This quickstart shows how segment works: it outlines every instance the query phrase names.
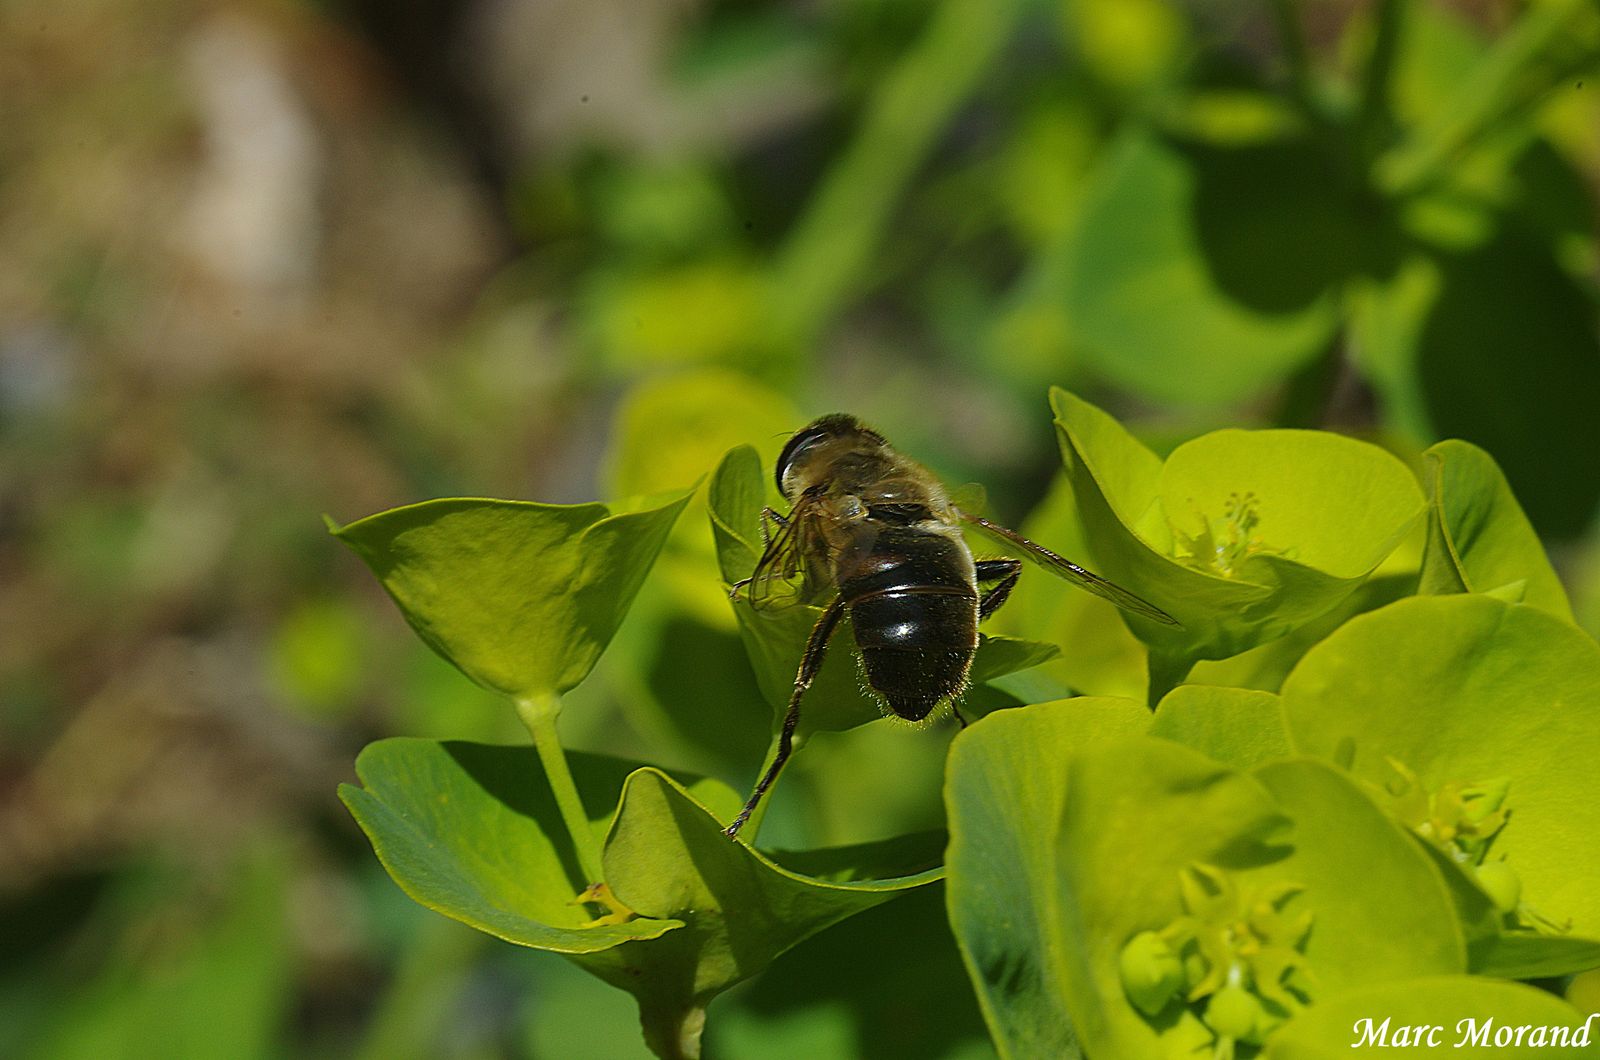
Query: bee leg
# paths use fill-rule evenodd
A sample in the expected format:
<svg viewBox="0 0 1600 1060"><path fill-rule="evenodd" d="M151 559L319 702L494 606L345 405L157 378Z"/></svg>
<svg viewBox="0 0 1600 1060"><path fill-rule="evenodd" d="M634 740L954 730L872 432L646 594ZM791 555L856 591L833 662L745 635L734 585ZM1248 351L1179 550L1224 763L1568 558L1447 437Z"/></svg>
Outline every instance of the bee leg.
<svg viewBox="0 0 1600 1060"><path fill-rule="evenodd" d="M788 529L789 520L769 506L763 508L759 525L764 552L770 546L773 535L772 527L773 523L780 529ZM729 587L729 598L736 600L741 589L755 581L753 576L740 580Z"/></svg>
<svg viewBox="0 0 1600 1060"><path fill-rule="evenodd" d="M969 723L954 702L950 704L952 713L959 725L961 729L968 727Z"/></svg>
<svg viewBox="0 0 1600 1060"><path fill-rule="evenodd" d="M829 641L836 627L844 607L842 599L836 598L824 611L811 631L783 722L776 753L771 764L759 781L749 799L735 820L724 832L730 837L734 837L749 818L775 780L792 751L793 735L798 723L800 700L821 667Z"/></svg>
<svg viewBox="0 0 1600 1060"><path fill-rule="evenodd" d="M976 564L977 581L982 582L998 580L998 584L983 594L979 602L979 621L989 617L1005 602L1018 580L1022 567L1021 561L1014 559L979 560Z"/></svg>
<svg viewBox="0 0 1600 1060"><path fill-rule="evenodd" d="M772 538L771 524L776 524L779 529L786 529L789 524L789 520L769 506L763 508L761 513L760 530L764 547L769 546Z"/></svg>

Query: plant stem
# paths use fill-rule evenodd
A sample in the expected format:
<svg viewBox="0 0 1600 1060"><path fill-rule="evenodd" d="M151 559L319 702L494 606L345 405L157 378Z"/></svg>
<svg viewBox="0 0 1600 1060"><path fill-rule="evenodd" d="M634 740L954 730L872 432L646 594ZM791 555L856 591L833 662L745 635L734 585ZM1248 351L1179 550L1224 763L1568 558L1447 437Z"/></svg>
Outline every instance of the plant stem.
<svg viewBox="0 0 1600 1060"><path fill-rule="evenodd" d="M1296 9L1296 0L1272 0L1271 7L1288 72L1290 90L1292 97L1304 115L1315 124L1322 124L1322 113L1316 101L1312 80L1310 56Z"/></svg>
<svg viewBox="0 0 1600 1060"><path fill-rule="evenodd" d="M1377 10L1372 47L1363 71L1362 88L1356 122L1356 140L1369 159L1377 154L1393 126L1392 97L1393 75L1401 37L1406 0L1380 0Z"/></svg>
<svg viewBox="0 0 1600 1060"><path fill-rule="evenodd" d="M561 709L561 698L556 692L517 699L516 703L519 716L531 734L549 783L577 855L580 867L587 877L586 884L604 880L600 843L592 828L571 774L557 733L556 722Z"/></svg>
<svg viewBox="0 0 1600 1060"><path fill-rule="evenodd" d="M806 349L826 322L860 289L866 267L897 199L962 101L970 94L1010 36L1021 14L1021 0L950 0L934 6L924 33L884 78L867 106L853 140L830 169L772 265L773 325L779 340L789 349Z"/></svg>
<svg viewBox="0 0 1600 1060"><path fill-rule="evenodd" d="M699 1060L705 1020L705 1009L703 1005L695 1004L682 1009L647 1006L641 997L641 1024L646 1044L655 1055L663 1060Z"/></svg>
<svg viewBox="0 0 1600 1060"><path fill-rule="evenodd" d="M394 977L386 989L354 1055L357 1060L422 1060L435 1054L450 1032L474 960L490 937L446 918L429 916L409 939Z"/></svg>
<svg viewBox="0 0 1600 1060"><path fill-rule="evenodd" d="M1518 96L1538 95L1538 92L1518 91L1518 82L1556 46L1566 43L1573 19L1589 10L1585 0L1554 0L1528 10L1475 68L1431 123L1420 130L1412 142L1380 159L1379 181L1392 194L1407 195L1434 182L1452 165L1455 159L1494 126L1495 122L1515 106Z"/></svg>

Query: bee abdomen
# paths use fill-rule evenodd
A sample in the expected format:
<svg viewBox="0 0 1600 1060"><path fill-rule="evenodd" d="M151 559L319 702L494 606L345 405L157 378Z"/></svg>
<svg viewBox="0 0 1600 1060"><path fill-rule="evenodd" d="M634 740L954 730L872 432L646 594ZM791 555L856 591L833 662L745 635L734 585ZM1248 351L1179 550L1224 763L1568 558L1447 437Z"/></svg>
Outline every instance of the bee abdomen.
<svg viewBox="0 0 1600 1060"><path fill-rule="evenodd" d="M853 629L871 687L881 695L897 716L914 721L924 718L939 701L961 692L977 642L976 598L965 586L906 586L873 592L849 601Z"/></svg>

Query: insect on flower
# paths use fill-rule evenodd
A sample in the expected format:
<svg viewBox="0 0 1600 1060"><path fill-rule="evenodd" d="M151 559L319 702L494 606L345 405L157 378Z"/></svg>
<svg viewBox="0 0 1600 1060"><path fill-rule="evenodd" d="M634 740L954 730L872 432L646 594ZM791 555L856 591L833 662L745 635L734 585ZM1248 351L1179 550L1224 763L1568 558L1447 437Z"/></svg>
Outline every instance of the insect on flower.
<svg viewBox="0 0 1600 1060"><path fill-rule="evenodd" d="M1004 527L956 507L934 475L890 447L882 436L845 413L818 418L788 440L774 467L778 488L792 506L786 516L768 508L762 512L763 552L751 576L731 588L732 596L744 591L757 609L831 597L809 636L783 722L776 755L726 834L736 836L789 758L803 694L817 674L840 619L848 611L869 685L898 717L917 722L963 690L978 643L978 624L1001 607L1018 581L1023 562L1013 558L976 560L961 534L964 522L990 534L1046 569L1127 610L1163 624L1179 625L1167 612Z"/></svg>

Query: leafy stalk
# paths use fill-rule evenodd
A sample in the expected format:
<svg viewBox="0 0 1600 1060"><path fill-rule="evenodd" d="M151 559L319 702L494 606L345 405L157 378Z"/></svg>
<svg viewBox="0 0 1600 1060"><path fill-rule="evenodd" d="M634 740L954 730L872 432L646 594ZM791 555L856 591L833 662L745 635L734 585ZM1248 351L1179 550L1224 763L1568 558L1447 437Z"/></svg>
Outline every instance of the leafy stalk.
<svg viewBox="0 0 1600 1060"><path fill-rule="evenodd" d="M434 1054L456 1012L456 1008L474 958L480 953L488 936L441 917L429 917L409 939L399 967L367 1027L365 1035L355 1055L356 1060L420 1060Z"/></svg>
<svg viewBox="0 0 1600 1060"><path fill-rule="evenodd" d="M517 699L516 704L519 716L530 733L588 884L604 880L600 843L591 828L557 733L556 723L562 706L560 694L546 693Z"/></svg>
<svg viewBox="0 0 1600 1060"><path fill-rule="evenodd" d="M885 77L867 107L854 139L829 171L773 265L773 321L780 341L802 349L846 302L862 281L863 273L897 199L960 104L971 94L1011 33L1020 15L1020 0L953 0L936 6L921 37Z"/></svg>
<svg viewBox="0 0 1600 1060"><path fill-rule="evenodd" d="M1296 9L1295 0L1271 0L1271 9L1287 67L1290 91L1295 102L1309 118L1316 119L1320 113L1316 105L1312 82L1310 57Z"/></svg>
<svg viewBox="0 0 1600 1060"><path fill-rule="evenodd" d="M1356 120L1356 141L1365 152L1374 153L1380 148L1392 126L1392 90L1394 73L1403 27L1405 0L1380 0L1377 10L1373 43L1363 71L1361 91Z"/></svg>
<svg viewBox="0 0 1600 1060"><path fill-rule="evenodd" d="M645 1006L641 1001L641 1025L646 1044L655 1055L663 1060L699 1060L706 1013L704 1005L693 1005L687 1008Z"/></svg>
<svg viewBox="0 0 1600 1060"><path fill-rule="evenodd" d="M1560 0L1531 8L1493 48L1459 87L1451 101L1408 143L1380 159L1379 181L1389 193L1402 195L1411 193L1438 180L1461 154L1467 151L1523 100L1544 91L1518 85L1557 49L1565 46L1579 17L1593 14L1593 0Z"/></svg>

